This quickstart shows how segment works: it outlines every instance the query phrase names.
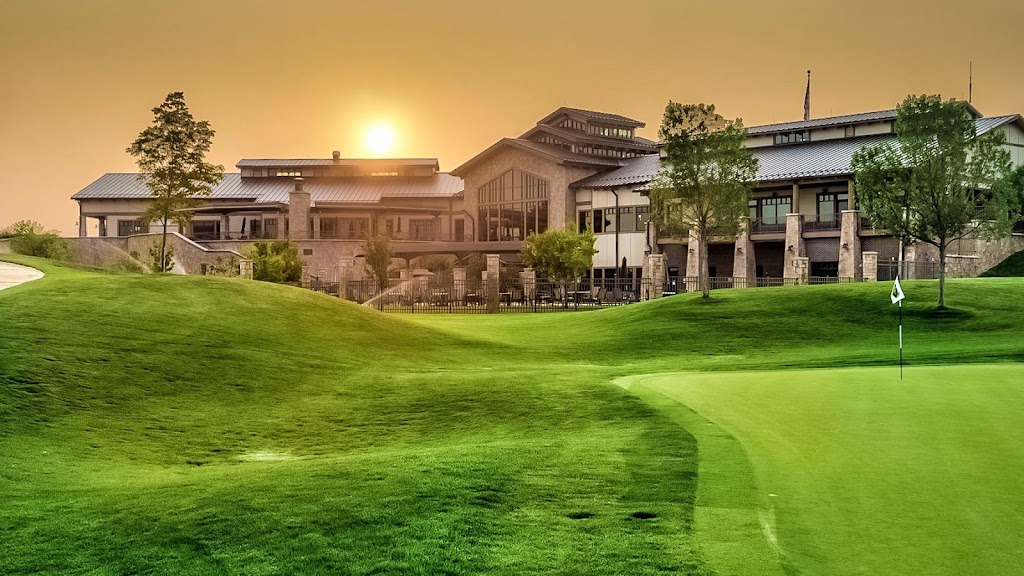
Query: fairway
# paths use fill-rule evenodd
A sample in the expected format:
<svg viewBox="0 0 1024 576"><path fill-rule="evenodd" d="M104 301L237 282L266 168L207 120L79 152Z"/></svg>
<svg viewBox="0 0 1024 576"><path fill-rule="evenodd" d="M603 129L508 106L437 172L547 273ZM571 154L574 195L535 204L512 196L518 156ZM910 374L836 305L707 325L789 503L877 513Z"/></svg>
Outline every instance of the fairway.
<svg viewBox="0 0 1024 576"><path fill-rule="evenodd" d="M785 560L803 574L1024 574L1024 505L1018 496L1024 491L1024 422L1018 409L1024 402L1024 366L1014 364L908 368L901 383L896 368L880 368L657 375L634 380L631 386L662 394L688 407L738 440L752 463L762 503ZM701 446L701 470L729 454L710 443L715 434L693 427ZM724 484L737 480L717 477ZM699 493L697 507L705 505ZM709 437L708 451L702 436Z"/></svg>

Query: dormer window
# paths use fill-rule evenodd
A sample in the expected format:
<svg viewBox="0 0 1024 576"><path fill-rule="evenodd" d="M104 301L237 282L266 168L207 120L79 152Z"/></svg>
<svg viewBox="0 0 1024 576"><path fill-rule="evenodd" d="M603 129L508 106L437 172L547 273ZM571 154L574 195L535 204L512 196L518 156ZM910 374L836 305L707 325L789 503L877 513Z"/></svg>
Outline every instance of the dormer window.
<svg viewBox="0 0 1024 576"><path fill-rule="evenodd" d="M399 172L395 171L377 171L375 172L371 172L369 175L373 177L380 177L399 176Z"/></svg>
<svg viewBox="0 0 1024 576"><path fill-rule="evenodd" d="M276 170L276 177L302 177L301 171L297 170Z"/></svg>
<svg viewBox="0 0 1024 576"><path fill-rule="evenodd" d="M778 145L781 144L788 144L804 142L810 140L808 131L799 131L797 132L790 132L775 134L774 139L774 144Z"/></svg>

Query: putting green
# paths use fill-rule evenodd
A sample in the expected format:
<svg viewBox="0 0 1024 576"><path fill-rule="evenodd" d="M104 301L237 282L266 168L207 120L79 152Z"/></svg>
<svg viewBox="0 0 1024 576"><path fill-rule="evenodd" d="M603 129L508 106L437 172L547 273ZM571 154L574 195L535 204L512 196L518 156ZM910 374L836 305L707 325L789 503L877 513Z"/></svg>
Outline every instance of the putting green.
<svg viewBox="0 0 1024 576"><path fill-rule="evenodd" d="M726 573L765 574L763 549L747 558L729 553L728 544L761 546L775 538L784 564L803 574L1024 574L1024 472L1024 419L1019 408L1024 404L1024 364L908 367L902 383L895 368L667 374L638 377L629 382L630 389L649 399L660 394L696 411L688 426L700 444L701 467L696 520L699 541L713 545L707 552L712 565ZM736 438L748 456L756 483L739 461L728 436ZM761 533L751 525L754 505L760 505Z"/></svg>

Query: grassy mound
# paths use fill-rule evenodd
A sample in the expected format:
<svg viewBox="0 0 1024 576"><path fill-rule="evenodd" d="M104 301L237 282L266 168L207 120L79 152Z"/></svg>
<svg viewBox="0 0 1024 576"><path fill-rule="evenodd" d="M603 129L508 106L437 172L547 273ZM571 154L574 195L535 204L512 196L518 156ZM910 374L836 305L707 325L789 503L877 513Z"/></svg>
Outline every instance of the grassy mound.
<svg viewBox="0 0 1024 576"><path fill-rule="evenodd" d="M700 573L701 560L688 534L696 479L696 443L679 426L608 382L602 371L566 371L504 359L497 345L420 326L312 292L238 280L84 272L21 259L46 269L44 279L0 292L0 518L0 573L351 574Z"/></svg>
<svg viewBox="0 0 1024 576"><path fill-rule="evenodd" d="M982 277L1024 277L1024 250L1011 255L997 265L981 274Z"/></svg>

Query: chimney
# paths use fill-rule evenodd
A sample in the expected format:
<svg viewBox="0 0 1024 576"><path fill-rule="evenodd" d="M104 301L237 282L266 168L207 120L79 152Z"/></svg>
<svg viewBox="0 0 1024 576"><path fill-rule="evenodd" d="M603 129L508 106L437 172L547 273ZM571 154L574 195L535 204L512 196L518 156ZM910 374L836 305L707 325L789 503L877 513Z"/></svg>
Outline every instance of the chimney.
<svg viewBox="0 0 1024 576"><path fill-rule="evenodd" d="M288 231L289 239L296 240L304 240L310 238L310 196L308 192L304 191L304 179L300 177L294 179L295 185L294 190L290 192L289 197L288 220L289 220Z"/></svg>
<svg viewBox="0 0 1024 576"><path fill-rule="evenodd" d="M340 153L341 152L336 150L332 152L332 159L335 164L339 163L341 158Z"/></svg>

